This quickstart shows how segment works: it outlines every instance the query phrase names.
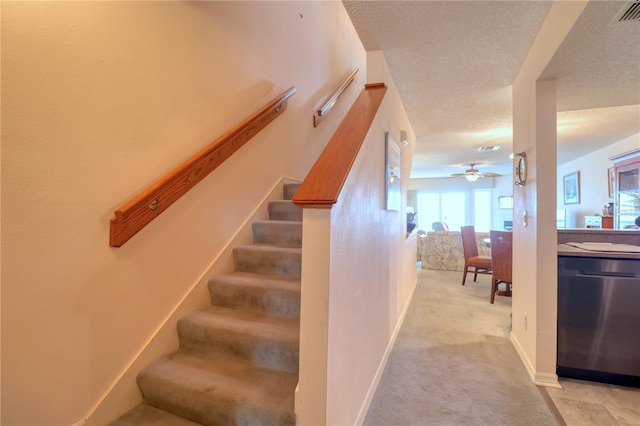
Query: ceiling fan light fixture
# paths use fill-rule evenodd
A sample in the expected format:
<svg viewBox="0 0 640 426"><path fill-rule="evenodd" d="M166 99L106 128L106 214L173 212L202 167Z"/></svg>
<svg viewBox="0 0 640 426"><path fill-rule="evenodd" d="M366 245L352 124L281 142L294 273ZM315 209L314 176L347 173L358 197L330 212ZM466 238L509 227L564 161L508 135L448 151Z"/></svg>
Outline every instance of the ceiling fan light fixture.
<svg viewBox="0 0 640 426"><path fill-rule="evenodd" d="M474 182L478 180L480 176L477 174L465 174L464 178L465 177L469 182Z"/></svg>

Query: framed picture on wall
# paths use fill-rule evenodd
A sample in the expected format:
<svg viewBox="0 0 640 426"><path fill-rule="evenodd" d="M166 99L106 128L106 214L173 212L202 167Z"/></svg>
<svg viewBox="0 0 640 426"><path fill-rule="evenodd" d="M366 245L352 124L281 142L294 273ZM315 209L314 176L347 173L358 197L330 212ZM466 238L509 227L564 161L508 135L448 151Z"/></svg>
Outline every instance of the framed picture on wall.
<svg viewBox="0 0 640 426"><path fill-rule="evenodd" d="M385 132L385 146L386 150L385 161L385 207L387 210L400 211L401 207L401 201L400 172L401 160L400 149L394 139L390 136L389 132Z"/></svg>
<svg viewBox="0 0 640 426"><path fill-rule="evenodd" d="M564 194L564 204L580 204L580 180L579 171L569 174L564 176L563 180Z"/></svg>

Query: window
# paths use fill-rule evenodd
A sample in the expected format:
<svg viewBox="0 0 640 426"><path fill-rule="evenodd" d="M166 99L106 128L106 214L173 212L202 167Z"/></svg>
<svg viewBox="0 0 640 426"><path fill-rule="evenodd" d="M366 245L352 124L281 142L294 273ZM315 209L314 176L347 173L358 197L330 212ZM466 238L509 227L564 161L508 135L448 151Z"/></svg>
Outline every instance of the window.
<svg viewBox="0 0 640 426"><path fill-rule="evenodd" d="M446 222L449 226L449 230L459 230L461 226L465 225L467 205L465 191L448 191L440 193L441 200L441 209L440 213L442 221Z"/></svg>
<svg viewBox="0 0 640 426"><path fill-rule="evenodd" d="M488 232L491 228L492 217L491 196L491 190L487 189L477 189L473 191L474 195L473 212L472 216L469 219L469 223L474 225L476 230L480 232Z"/></svg>
<svg viewBox="0 0 640 426"><path fill-rule="evenodd" d="M450 230L460 230L460 226L474 225L477 232L488 232L491 228L492 209L491 202L491 189L459 189L455 190L417 190L417 204L418 228L431 231L432 223L441 221L446 222Z"/></svg>

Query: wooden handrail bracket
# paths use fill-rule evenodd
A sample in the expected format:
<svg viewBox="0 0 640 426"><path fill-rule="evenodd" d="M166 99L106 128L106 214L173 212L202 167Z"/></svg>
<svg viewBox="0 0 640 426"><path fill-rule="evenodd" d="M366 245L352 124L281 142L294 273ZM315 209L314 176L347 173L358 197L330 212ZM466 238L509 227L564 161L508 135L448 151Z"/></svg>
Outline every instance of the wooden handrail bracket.
<svg viewBox="0 0 640 426"><path fill-rule="evenodd" d="M293 202L297 205L304 208L331 208L337 201L345 181L386 92L387 88L383 82L374 84L367 84L341 123L303 182L293 198Z"/></svg>
<svg viewBox="0 0 640 426"><path fill-rule="evenodd" d="M179 166L135 197L116 210L115 215L110 222L110 245L114 247L120 247L134 235L188 191L245 144L250 139L286 110L287 106L287 100L296 93L296 87L291 87L255 113L185 161Z"/></svg>

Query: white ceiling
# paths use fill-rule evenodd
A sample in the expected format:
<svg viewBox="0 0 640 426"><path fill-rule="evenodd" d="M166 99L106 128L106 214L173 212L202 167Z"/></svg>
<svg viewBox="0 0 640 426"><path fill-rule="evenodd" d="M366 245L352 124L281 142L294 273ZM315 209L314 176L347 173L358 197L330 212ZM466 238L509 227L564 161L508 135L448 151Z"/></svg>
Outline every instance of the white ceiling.
<svg viewBox="0 0 640 426"><path fill-rule="evenodd" d="M403 102L416 137L416 143L411 178L440 177L465 171L472 162L482 172L512 173L511 150L512 105L511 85L552 3L547 1L352 1L344 0L344 4L367 51L382 50ZM558 107L558 164L563 163L640 132L640 22L609 24L628 1L591 1L539 79L557 79ZM477 152L480 146L501 146L498 151Z"/></svg>

